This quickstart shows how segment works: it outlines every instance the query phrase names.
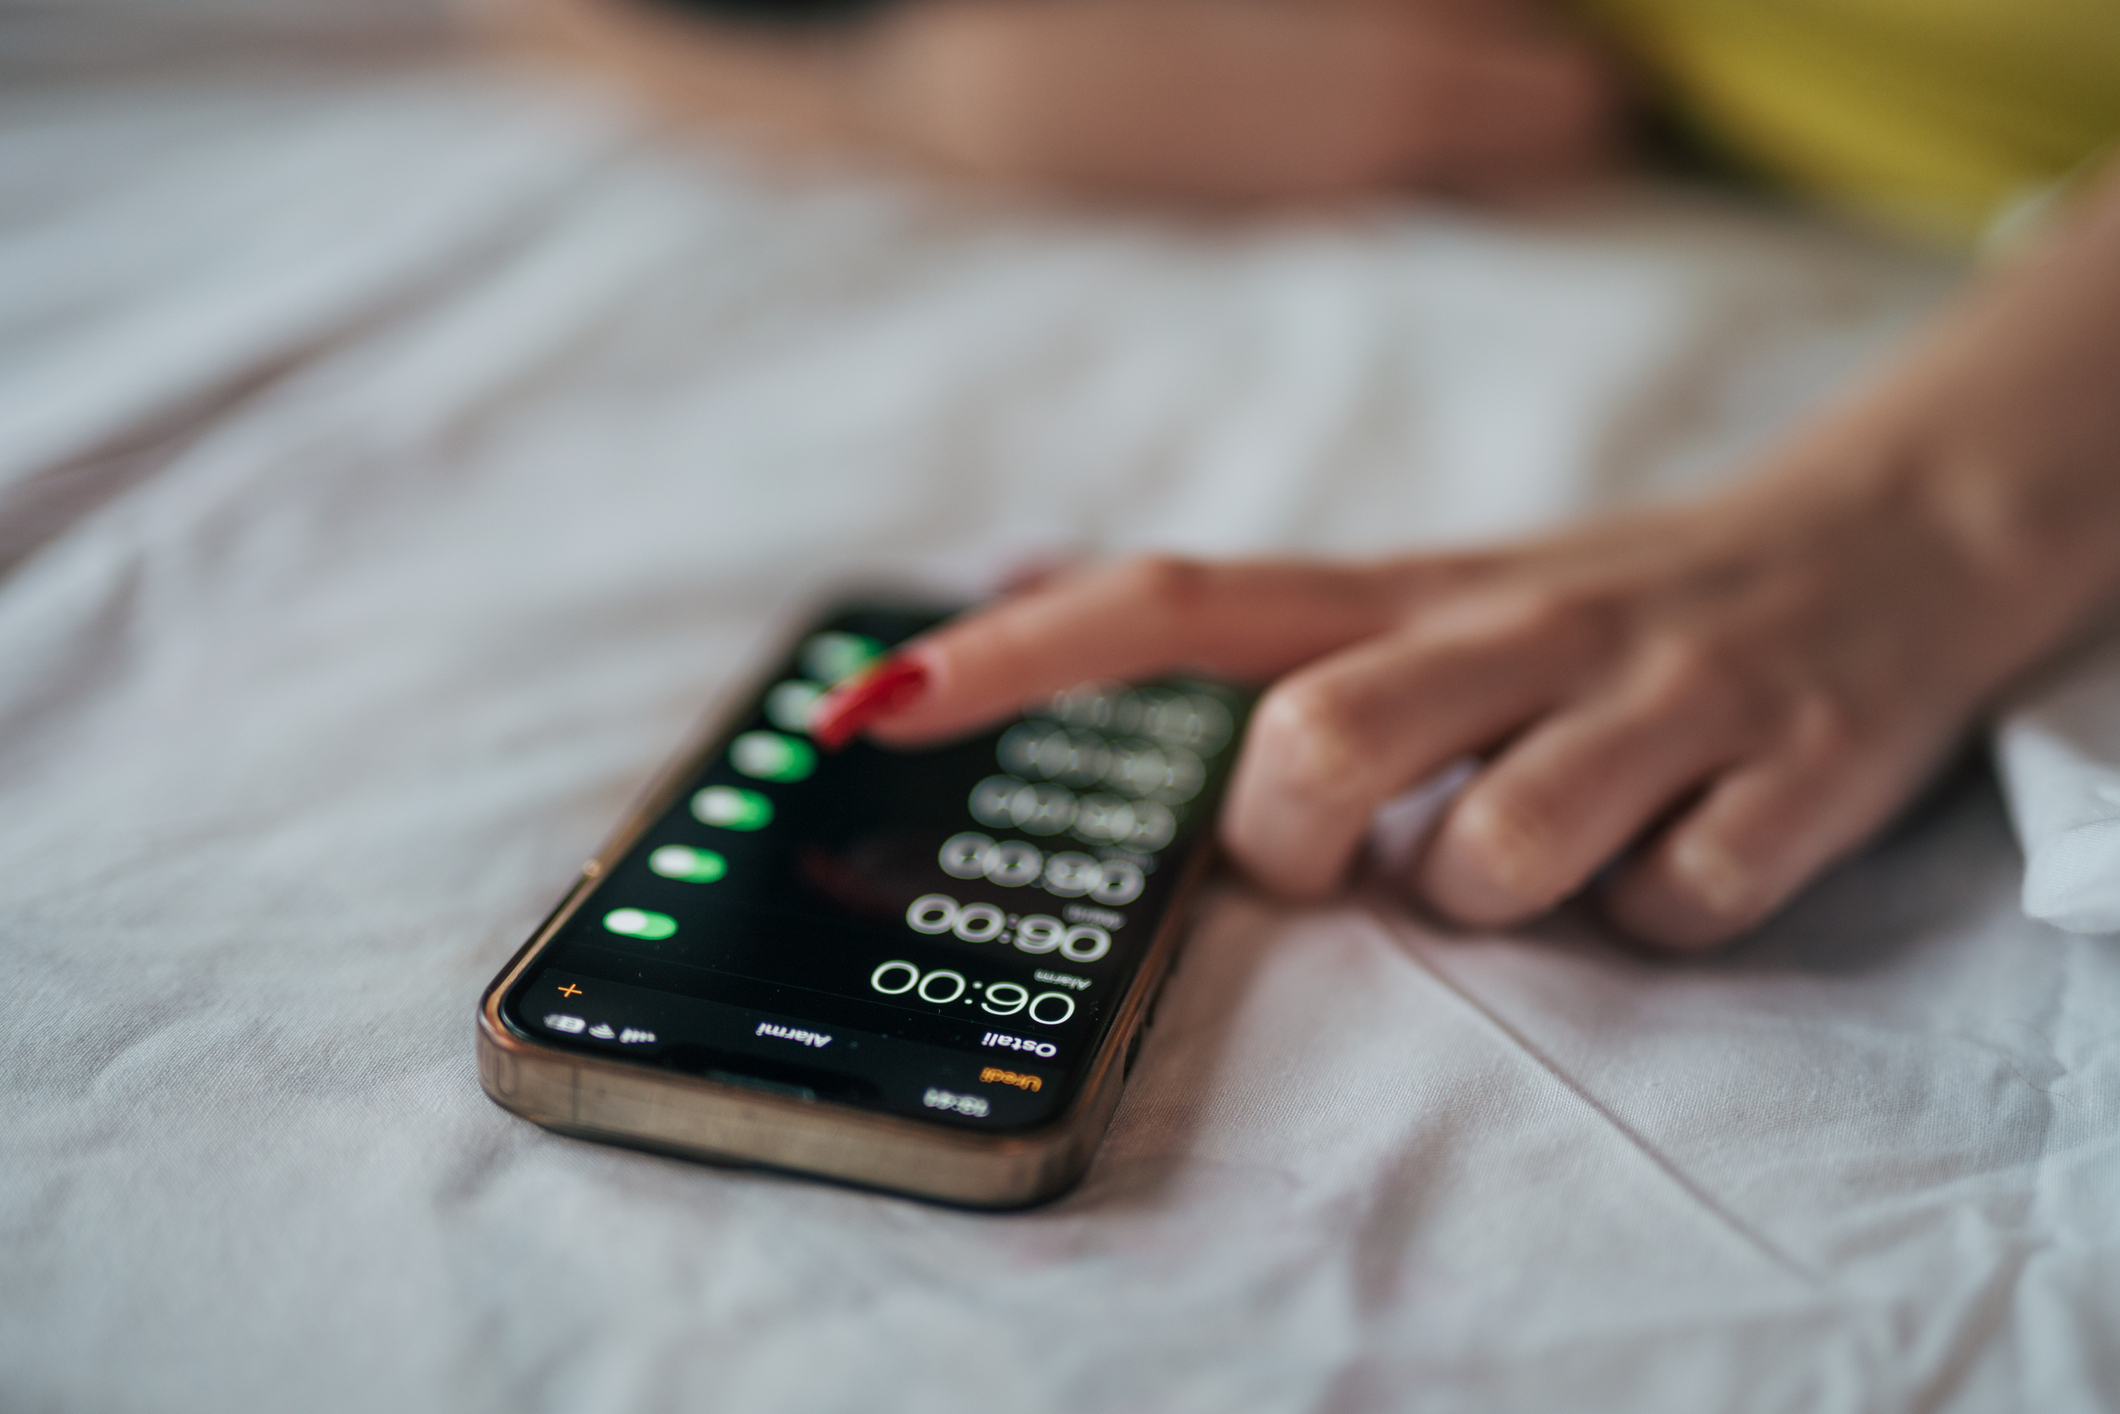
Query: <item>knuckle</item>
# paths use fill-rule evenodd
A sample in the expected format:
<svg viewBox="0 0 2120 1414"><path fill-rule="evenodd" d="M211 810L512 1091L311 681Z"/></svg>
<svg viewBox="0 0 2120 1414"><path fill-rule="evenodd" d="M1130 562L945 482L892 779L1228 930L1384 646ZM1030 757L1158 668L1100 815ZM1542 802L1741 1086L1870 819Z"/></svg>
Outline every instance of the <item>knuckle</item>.
<svg viewBox="0 0 2120 1414"><path fill-rule="evenodd" d="M1531 637L1563 636L1576 627L1583 616L1584 606L1571 595L1551 586L1539 585L1515 587L1498 598L1495 610L1497 620L1504 630Z"/></svg>
<svg viewBox="0 0 2120 1414"><path fill-rule="evenodd" d="M1269 891L1291 898L1313 898L1329 892L1339 879L1335 860L1314 850L1291 847L1285 831L1260 825L1257 821L1226 817L1218 830L1219 841L1237 868Z"/></svg>
<svg viewBox="0 0 2120 1414"><path fill-rule="evenodd" d="M1647 652L1649 689L1653 699L1661 705L1692 705L1726 691L1734 675L1719 647L1693 635L1672 635L1652 644Z"/></svg>
<svg viewBox="0 0 2120 1414"><path fill-rule="evenodd" d="M1250 730L1256 752L1287 788L1313 799L1353 799L1364 794L1365 764L1375 757L1363 726L1363 714L1352 693L1340 685L1326 680L1312 679L1285 683L1269 692L1261 702Z"/></svg>
<svg viewBox="0 0 2120 1414"><path fill-rule="evenodd" d="M1123 598L1182 624L1196 620L1213 595L1213 570L1202 562L1176 556L1156 555L1137 558L1122 565L1116 573Z"/></svg>
<svg viewBox="0 0 2120 1414"><path fill-rule="evenodd" d="M1555 901L1558 891L1554 882L1555 841L1550 814L1530 792L1502 787L1473 791L1462 800L1444 825L1443 849L1455 872L1473 871L1478 877L1479 891L1505 912L1539 909Z"/></svg>
<svg viewBox="0 0 2120 1414"><path fill-rule="evenodd" d="M1675 949L1699 949L1724 943L1763 920L1777 901L1765 876L1714 841L1684 837L1673 841L1635 882L1623 920L1631 931L1651 942Z"/></svg>
<svg viewBox="0 0 2120 1414"><path fill-rule="evenodd" d="M1869 736L1862 714L1844 696L1821 689L1801 694L1790 708L1789 735L1792 755L1800 762L1815 766L1826 766L1845 761L1863 751Z"/></svg>
<svg viewBox="0 0 2120 1414"><path fill-rule="evenodd" d="M1697 719L1704 717L1747 738L1767 730L1774 718L1776 695L1760 682L1741 657L1725 645L1702 636L1689 634L1667 636L1647 646L1640 682L1641 704L1654 720Z"/></svg>
<svg viewBox="0 0 2120 1414"><path fill-rule="evenodd" d="M1500 594L1491 604L1489 628L1498 638L1587 663L1609 655L1618 644L1621 627L1616 609L1598 598L1559 585L1518 586Z"/></svg>

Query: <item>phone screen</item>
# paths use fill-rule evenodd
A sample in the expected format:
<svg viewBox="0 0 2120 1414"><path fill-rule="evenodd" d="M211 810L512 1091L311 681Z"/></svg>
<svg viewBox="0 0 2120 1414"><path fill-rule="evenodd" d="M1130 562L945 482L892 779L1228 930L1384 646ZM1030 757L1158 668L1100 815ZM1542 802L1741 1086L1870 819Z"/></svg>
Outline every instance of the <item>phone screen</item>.
<svg viewBox="0 0 2120 1414"><path fill-rule="evenodd" d="M809 632L671 805L604 876L502 1002L506 1023L542 1043L802 1097L993 1132L1037 1127L1064 1110L1136 973L1190 854L1205 841L1248 702L1238 690L1201 680L1079 686L995 730L936 749L900 752L859 740L834 754L819 750L806 731L817 698L941 616L932 612L862 605L835 614Z"/></svg>

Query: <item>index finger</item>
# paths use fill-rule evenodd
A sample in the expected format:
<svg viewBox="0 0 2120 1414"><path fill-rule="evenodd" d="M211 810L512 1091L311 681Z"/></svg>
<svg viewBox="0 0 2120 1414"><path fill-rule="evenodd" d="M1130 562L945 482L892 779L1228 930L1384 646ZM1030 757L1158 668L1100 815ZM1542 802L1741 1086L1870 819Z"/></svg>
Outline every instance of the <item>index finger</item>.
<svg viewBox="0 0 2120 1414"><path fill-rule="evenodd" d="M1284 561L1217 564L1158 557L1080 572L942 627L907 644L890 661L901 674L925 671L925 687L873 728L878 740L911 745L949 737L1012 714L1028 703L1092 678L1135 680L1187 669L1247 682L1268 679L1318 655L1381 631L1393 618L1392 597L1381 571Z"/></svg>

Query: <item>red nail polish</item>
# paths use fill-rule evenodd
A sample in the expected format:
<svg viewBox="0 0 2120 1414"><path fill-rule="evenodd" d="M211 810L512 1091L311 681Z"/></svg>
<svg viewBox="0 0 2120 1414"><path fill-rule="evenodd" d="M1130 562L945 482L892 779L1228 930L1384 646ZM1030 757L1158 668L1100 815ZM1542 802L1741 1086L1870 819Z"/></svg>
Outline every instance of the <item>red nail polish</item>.
<svg viewBox="0 0 2120 1414"><path fill-rule="evenodd" d="M917 661L891 656L862 675L838 686L820 700L813 712L809 729L814 739L829 752L838 750L865 728L908 707L924 695L928 685L928 669Z"/></svg>

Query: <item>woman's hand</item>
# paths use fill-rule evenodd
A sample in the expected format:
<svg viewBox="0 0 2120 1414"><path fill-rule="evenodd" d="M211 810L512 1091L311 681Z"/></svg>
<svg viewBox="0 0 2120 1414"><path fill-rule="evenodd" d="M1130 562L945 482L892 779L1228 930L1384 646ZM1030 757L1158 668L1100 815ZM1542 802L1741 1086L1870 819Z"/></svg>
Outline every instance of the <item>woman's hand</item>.
<svg viewBox="0 0 2120 1414"><path fill-rule="evenodd" d="M1024 701L1087 678L1139 678L1184 668L1273 684L1258 705L1221 821L1221 836L1234 858L1263 885L1297 897L1321 896L1341 882L1377 806L1467 754L1486 762L1440 823L1410 882L1436 910L1469 924L1507 924L1544 912L1623 858L1604 890L1618 922L1642 937L1676 947L1716 943L1762 918L1816 871L1870 834L1934 768L2014 660L1995 640L2006 631L1973 572L1885 505L1776 506L1756 494L1512 550L1360 566L1143 560L1068 577L927 637L905 659L926 672L926 692L874 730L881 740L913 744L951 735L1017 709Z"/></svg>
<svg viewBox="0 0 2120 1414"><path fill-rule="evenodd" d="M1644 939L1680 948L1719 943L1764 918L1825 865L1856 847L1904 803L2013 678L2064 644L2120 593L2120 183L2073 230L1966 306L1897 376L1784 451L1761 476L1696 506L1633 517L1515 548L1351 566L1296 562L1213 564L1154 558L1067 576L917 640L880 671L826 699L816 729L828 742L872 722L878 739L911 745L961 733L1084 678L1144 678L1184 668L1271 684L1255 713L1220 823L1234 858L1264 885L1301 898L1324 894L1342 880L1378 805L1469 754L1483 763L1413 866L1412 886L1442 914L1483 926L1525 920L1595 882L1618 923Z"/></svg>

